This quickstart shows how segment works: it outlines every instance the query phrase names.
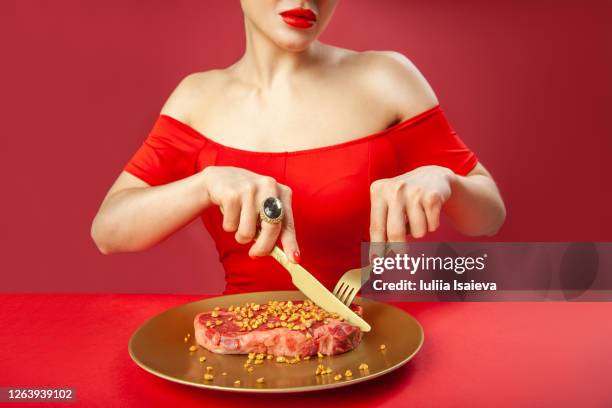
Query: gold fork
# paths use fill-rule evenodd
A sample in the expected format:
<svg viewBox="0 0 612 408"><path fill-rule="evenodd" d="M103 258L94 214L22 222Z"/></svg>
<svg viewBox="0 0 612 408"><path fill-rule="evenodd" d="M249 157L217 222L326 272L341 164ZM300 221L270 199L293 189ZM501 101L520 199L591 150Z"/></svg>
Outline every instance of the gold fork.
<svg viewBox="0 0 612 408"><path fill-rule="evenodd" d="M352 302L364 283L368 280L371 272L371 265L365 266L367 267L351 269L344 273L337 283L332 293L342 302L347 306L350 306Z"/></svg>

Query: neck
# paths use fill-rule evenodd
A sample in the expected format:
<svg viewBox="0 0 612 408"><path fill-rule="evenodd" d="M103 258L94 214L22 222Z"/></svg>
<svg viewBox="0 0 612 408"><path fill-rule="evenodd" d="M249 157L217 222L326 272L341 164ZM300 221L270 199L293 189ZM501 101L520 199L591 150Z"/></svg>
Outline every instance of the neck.
<svg viewBox="0 0 612 408"><path fill-rule="evenodd" d="M284 81L309 65L316 57L321 46L316 40L305 49L300 51L290 51L280 47L245 18L246 47L244 54L234 66L242 79L259 87L264 88L272 87L279 80Z"/></svg>

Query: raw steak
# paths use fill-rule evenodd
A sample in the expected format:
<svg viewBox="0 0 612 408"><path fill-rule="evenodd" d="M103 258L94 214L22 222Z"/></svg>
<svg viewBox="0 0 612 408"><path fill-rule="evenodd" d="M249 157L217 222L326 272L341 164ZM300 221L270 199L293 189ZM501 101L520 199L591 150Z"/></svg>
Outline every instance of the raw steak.
<svg viewBox="0 0 612 408"><path fill-rule="evenodd" d="M361 341L362 333L360 329L344 321L335 314L330 314L308 301L271 302L267 304L257 305L253 303L240 307L233 307L201 313L194 318L195 338L197 343L212 352L224 354L244 354L252 352L291 357L315 355L319 352L325 355L334 355L353 350ZM362 308L356 304L350 307L361 316Z"/></svg>

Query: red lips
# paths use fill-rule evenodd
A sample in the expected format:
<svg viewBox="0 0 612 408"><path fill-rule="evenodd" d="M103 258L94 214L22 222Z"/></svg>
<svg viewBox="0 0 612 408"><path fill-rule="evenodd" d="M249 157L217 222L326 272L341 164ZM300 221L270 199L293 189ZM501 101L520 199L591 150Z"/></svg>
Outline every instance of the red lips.
<svg viewBox="0 0 612 408"><path fill-rule="evenodd" d="M296 8L279 13L285 23L293 27L297 28L304 29L312 27L315 23L317 19L316 14L312 11L308 9L300 8Z"/></svg>

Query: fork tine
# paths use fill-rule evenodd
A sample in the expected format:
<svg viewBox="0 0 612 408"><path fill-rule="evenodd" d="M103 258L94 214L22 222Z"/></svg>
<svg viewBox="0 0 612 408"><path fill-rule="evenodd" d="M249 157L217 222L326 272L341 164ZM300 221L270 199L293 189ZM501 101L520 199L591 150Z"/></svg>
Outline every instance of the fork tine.
<svg viewBox="0 0 612 408"><path fill-rule="evenodd" d="M354 290L348 298L346 299L345 304L348 306L350 306L352 303L354 299L358 292L358 290Z"/></svg>
<svg viewBox="0 0 612 408"><path fill-rule="evenodd" d="M340 291L344 286L344 282L345 283L341 278L337 283L333 291L333 294L337 297L339 297Z"/></svg>
<svg viewBox="0 0 612 408"><path fill-rule="evenodd" d="M347 304L347 300L353 292L354 290L353 288L349 286L349 287L342 296L341 301L345 304Z"/></svg>
<svg viewBox="0 0 612 408"><path fill-rule="evenodd" d="M344 282L344 285L341 291L340 290L337 297L341 302L344 297L347 291L348 292L350 289L350 285L346 282Z"/></svg>
<svg viewBox="0 0 612 408"><path fill-rule="evenodd" d="M350 288L347 284L347 287L345 291L339 296L339 300L343 303L344 303L344 299L346 295L350 290Z"/></svg>

